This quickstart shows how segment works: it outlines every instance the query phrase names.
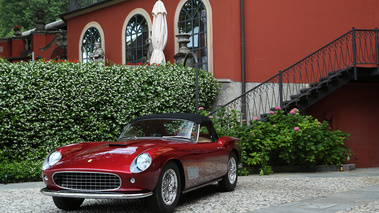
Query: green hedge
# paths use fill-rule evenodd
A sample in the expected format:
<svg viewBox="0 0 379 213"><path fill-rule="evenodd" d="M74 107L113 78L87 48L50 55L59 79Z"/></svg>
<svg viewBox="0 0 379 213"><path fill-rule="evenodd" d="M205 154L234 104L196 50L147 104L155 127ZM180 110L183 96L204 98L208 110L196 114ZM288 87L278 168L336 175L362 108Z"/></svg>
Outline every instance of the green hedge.
<svg viewBox="0 0 379 213"><path fill-rule="evenodd" d="M117 65L105 66L101 63L71 63L64 61L57 62L51 61L46 62L42 61L10 63L0 59L0 180L4 181L6 173L10 182L21 181L25 179L21 174L13 174L21 165L30 166L30 162L38 162L38 168L47 153L60 146L72 143L87 141L112 140L116 139L126 125L132 118L149 114L173 112L195 112L195 70L171 64L157 66L153 65L129 66ZM199 78L199 99L200 105L210 108L212 100L217 96L221 88L209 72L200 71ZM4 165L13 165L14 169Z"/></svg>

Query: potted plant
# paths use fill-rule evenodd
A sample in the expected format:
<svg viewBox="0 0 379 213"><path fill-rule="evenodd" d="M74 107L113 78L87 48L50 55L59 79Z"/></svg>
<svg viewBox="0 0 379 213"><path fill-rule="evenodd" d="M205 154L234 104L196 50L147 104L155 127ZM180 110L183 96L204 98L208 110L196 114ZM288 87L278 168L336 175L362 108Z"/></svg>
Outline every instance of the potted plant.
<svg viewBox="0 0 379 213"><path fill-rule="evenodd" d="M14 25L16 26L12 27L13 32L14 30L14 35L17 36L21 36L22 34L21 29L24 28L20 25Z"/></svg>

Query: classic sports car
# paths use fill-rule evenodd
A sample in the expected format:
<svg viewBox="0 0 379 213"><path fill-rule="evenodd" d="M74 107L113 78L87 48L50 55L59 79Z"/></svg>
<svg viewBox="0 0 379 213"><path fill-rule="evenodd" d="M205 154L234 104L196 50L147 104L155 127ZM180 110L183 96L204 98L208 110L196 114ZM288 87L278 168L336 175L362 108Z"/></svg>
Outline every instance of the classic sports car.
<svg viewBox="0 0 379 213"><path fill-rule="evenodd" d="M139 117L129 123L117 141L111 142L90 142L74 144L60 147L47 156L42 167L42 178L47 187L40 190L44 195L52 196L55 204L59 209L70 210L79 208L85 198L98 199L127 199L146 198L153 211L160 212L173 212L181 194L218 181L220 189L224 191L230 191L236 188L238 163L240 159L240 149L237 138L229 137L218 137L211 120L207 117L195 114L177 113L169 113Z"/></svg>

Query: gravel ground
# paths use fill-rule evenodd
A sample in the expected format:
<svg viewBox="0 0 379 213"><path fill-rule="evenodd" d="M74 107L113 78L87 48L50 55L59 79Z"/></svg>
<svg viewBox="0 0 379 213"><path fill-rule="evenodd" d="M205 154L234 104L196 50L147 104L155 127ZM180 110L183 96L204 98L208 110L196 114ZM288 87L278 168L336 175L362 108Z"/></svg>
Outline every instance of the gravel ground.
<svg viewBox="0 0 379 213"><path fill-rule="evenodd" d="M214 212L221 213L248 212L272 206L298 201L304 199L323 196L334 193L347 191L373 185L379 184L379 175L367 176L331 177L320 175L297 176L292 174L273 174L268 176L264 176L252 175L244 177L239 177L238 184L234 192L220 193L216 184L210 185L204 188L182 195L179 204L176 209L175 213L193 213ZM66 212L56 208L51 198L43 195L39 192L40 188L6 189L0 187L0 211L9 213L22 212ZM141 200L88 200L84 201L80 210L71 212L149 212L146 204ZM379 202L374 202L342 211L338 213L349 212L379 212Z"/></svg>
<svg viewBox="0 0 379 213"><path fill-rule="evenodd" d="M370 213L379 212L379 202L371 202L373 203L368 203L368 204L348 209L343 211L339 211L338 213L358 213L356 212L363 213Z"/></svg>

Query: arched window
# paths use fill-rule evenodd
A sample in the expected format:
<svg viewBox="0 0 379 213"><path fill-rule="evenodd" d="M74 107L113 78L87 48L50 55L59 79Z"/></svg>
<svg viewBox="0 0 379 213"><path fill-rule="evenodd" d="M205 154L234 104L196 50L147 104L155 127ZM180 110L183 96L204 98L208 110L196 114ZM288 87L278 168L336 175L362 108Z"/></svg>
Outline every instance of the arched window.
<svg viewBox="0 0 379 213"><path fill-rule="evenodd" d="M178 25L178 33L187 33L191 34L190 41L187 46L191 50L196 54L199 63L199 67L203 70L208 70L208 50L207 45L208 47L207 40L208 36L207 35L207 11L203 1L199 0L187 0L183 5L181 9L179 14Z"/></svg>
<svg viewBox="0 0 379 213"><path fill-rule="evenodd" d="M83 63L88 62L89 60L89 54L94 52L95 48L95 42L99 42L101 45L101 36L99 30L95 27L89 27L85 32L82 38L82 43L81 47L82 55L82 59Z"/></svg>
<svg viewBox="0 0 379 213"><path fill-rule="evenodd" d="M125 59L126 64L129 63L139 63L147 61L147 56L149 45L149 29L148 24L144 16L140 14L137 14L131 17L126 27L125 32L125 55L126 61Z"/></svg>

